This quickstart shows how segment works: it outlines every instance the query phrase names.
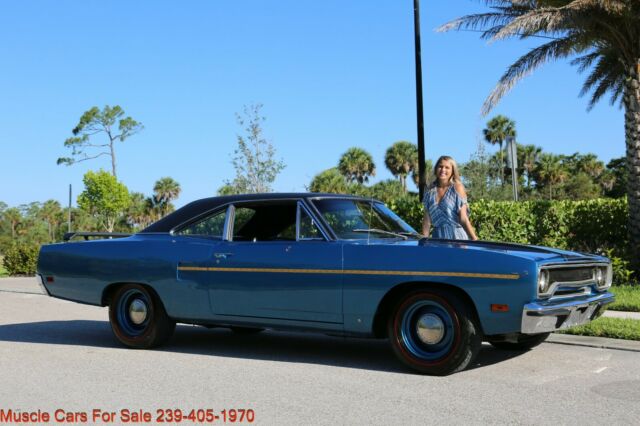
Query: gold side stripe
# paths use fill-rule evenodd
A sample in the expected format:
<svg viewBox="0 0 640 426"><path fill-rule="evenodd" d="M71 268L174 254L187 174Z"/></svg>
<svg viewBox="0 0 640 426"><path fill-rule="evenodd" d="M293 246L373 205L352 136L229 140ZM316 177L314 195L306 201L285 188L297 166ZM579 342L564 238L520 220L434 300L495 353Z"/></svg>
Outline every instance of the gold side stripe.
<svg viewBox="0 0 640 426"><path fill-rule="evenodd" d="M451 272L435 272L413 271L395 271L373 270L344 270L318 269L301 269L267 268L244 268L222 267L205 267L179 266L178 271L197 271L220 272L249 272L254 273L258 272L269 273L293 273L316 274L337 274L360 275L389 275L412 276L439 276L502 279L515 280L519 279L519 274L499 274L477 273Z"/></svg>

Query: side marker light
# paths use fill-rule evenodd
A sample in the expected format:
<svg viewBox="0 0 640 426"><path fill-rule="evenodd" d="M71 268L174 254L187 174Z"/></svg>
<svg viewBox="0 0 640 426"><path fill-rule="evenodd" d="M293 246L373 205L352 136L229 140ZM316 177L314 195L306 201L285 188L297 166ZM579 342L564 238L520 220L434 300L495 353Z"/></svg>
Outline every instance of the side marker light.
<svg viewBox="0 0 640 426"><path fill-rule="evenodd" d="M491 304L491 311L494 312L508 312L509 310L509 306L505 304Z"/></svg>

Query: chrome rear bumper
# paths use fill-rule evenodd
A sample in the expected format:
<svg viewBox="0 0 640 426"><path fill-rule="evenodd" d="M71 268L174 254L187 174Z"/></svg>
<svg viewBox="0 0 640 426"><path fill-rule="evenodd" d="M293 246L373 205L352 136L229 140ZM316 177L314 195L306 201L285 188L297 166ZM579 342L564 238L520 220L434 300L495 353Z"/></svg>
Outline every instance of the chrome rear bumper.
<svg viewBox="0 0 640 426"><path fill-rule="evenodd" d="M44 283L44 278L42 275L38 274L36 274L36 279L39 286L43 294L48 295L46 296L51 296L49 292Z"/></svg>
<svg viewBox="0 0 640 426"><path fill-rule="evenodd" d="M536 302L525 305L523 311L521 327L521 332L525 334L534 334L554 331L571 327L587 323L594 319L598 318L604 311L604 306L613 302L615 298L613 294L607 292L600 294L594 295L584 299L577 300L558 303L552 303Z"/></svg>

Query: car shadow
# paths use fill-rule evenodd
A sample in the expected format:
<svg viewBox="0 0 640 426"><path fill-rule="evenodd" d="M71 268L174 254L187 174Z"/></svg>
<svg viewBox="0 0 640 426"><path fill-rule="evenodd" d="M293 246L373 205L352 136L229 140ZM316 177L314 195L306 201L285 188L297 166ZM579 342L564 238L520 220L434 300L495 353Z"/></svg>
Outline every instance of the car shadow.
<svg viewBox="0 0 640 426"><path fill-rule="evenodd" d="M386 340L336 337L312 333L298 333L267 331L251 335L239 334L223 328L209 329L197 326L179 325L171 340L156 351L228 357L248 359L316 364L405 374L412 373L397 360ZM115 338L108 321L76 320L68 321L50 321L0 325L0 341L64 345L87 346L106 348L124 348ZM519 356L522 352L496 350L485 344L473 364L467 370L488 366Z"/></svg>

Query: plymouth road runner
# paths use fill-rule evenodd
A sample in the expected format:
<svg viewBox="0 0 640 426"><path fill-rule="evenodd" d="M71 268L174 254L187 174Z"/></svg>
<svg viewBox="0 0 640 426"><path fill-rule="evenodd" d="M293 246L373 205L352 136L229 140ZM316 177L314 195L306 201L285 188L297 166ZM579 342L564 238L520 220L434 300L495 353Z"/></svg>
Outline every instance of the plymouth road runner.
<svg viewBox="0 0 640 426"><path fill-rule="evenodd" d="M132 236L110 235L105 239L89 239L96 234L77 234L91 240L48 245L41 248L37 272L43 288L50 296L109 308L109 318L115 336L122 344L134 348L151 348L167 342L178 322L214 327L227 327L238 332L258 332L264 329L293 330L388 339L397 357L415 371L440 376L465 369L474 359L484 341L505 349L527 349L542 343L550 332L588 322L599 316L614 297L608 291L612 278L611 263L603 257L534 246L500 243L428 239L419 234L381 202L357 197L327 194L255 194L202 199L186 205Z"/></svg>

